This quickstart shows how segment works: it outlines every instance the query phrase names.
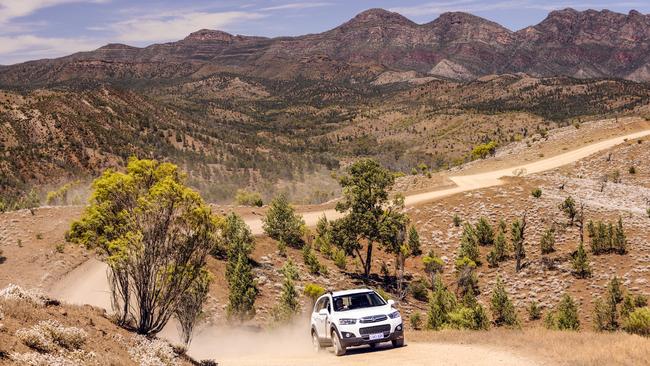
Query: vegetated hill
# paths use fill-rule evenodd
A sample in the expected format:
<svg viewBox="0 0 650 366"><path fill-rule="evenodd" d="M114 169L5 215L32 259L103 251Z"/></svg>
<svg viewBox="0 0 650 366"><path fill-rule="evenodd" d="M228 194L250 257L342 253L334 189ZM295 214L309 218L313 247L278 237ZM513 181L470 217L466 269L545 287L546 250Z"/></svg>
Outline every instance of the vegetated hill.
<svg viewBox="0 0 650 366"><path fill-rule="evenodd" d="M475 145L493 140L503 144L577 120L631 113L648 104L650 91L647 84L616 80L580 80L569 78L535 78L522 74L492 76L469 82L441 80L412 83L408 80L381 85L305 79L275 80L219 72L197 79L187 78L128 86L97 83L80 84L75 81L61 83L54 87L22 91L8 90L0 92L0 117L4 127L0 132L0 190L8 197L21 196L33 186L53 188L70 180L95 176L107 167L122 167L129 156L152 157L177 163L188 172L191 183L210 201L229 202L239 187L260 191L266 199L283 190L302 203L320 203L336 195L335 183L328 173L357 157L374 157L393 170L407 172L422 163L434 169L442 169L471 159L468 153ZM296 187L293 183L307 183Z"/></svg>
<svg viewBox="0 0 650 366"><path fill-rule="evenodd" d="M639 81L650 81L650 17L633 10L626 15L605 10L601 11L588 10L581 12L571 9L553 11L539 24L514 32L488 20L466 13L445 13L427 24L417 24L398 14L380 9L369 9L338 27L322 33L293 37L270 38L233 35L215 30L200 30L179 41L139 48L118 44L109 44L94 51L77 53L60 59L33 61L0 69L0 85L26 86L49 85L72 80L110 80L130 83L145 80L171 80L181 77L201 77L219 72L231 72L272 79L294 79L298 77L313 79L369 81L386 71L414 71L422 75L431 75L460 80L472 80L486 75L522 72L541 77L565 75L580 78L616 77Z"/></svg>

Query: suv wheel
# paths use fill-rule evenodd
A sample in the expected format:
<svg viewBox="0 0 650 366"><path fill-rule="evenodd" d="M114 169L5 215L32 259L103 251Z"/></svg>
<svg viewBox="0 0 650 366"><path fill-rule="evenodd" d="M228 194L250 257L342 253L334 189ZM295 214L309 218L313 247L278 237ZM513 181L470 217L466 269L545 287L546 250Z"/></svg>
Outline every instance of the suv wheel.
<svg viewBox="0 0 650 366"><path fill-rule="evenodd" d="M336 356L341 356L345 354L346 352L346 347L343 346L339 337L336 331L332 329L332 341L334 349L334 352Z"/></svg>
<svg viewBox="0 0 650 366"><path fill-rule="evenodd" d="M315 353L319 352L322 348L319 341L317 333L314 331L312 331L312 346Z"/></svg>
<svg viewBox="0 0 650 366"><path fill-rule="evenodd" d="M393 347L398 348L404 346L404 339L402 338L403 339L392 340L392 343Z"/></svg>

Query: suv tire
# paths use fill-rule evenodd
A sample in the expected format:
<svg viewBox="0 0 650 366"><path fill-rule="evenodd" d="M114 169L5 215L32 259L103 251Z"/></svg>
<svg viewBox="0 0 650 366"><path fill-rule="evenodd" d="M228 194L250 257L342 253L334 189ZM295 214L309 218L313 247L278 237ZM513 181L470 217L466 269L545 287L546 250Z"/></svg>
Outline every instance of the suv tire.
<svg viewBox="0 0 650 366"><path fill-rule="evenodd" d="M346 351L346 347L343 346L336 330L332 330L332 343L334 348L334 352L336 356L341 356L345 355Z"/></svg>
<svg viewBox="0 0 650 366"><path fill-rule="evenodd" d="M320 351L321 351L322 347L318 338L318 336L316 332L314 331L312 331L312 344L313 350L316 354L317 353Z"/></svg>
<svg viewBox="0 0 650 366"><path fill-rule="evenodd" d="M392 344L394 348L404 347L404 339L398 339L396 340L392 340Z"/></svg>

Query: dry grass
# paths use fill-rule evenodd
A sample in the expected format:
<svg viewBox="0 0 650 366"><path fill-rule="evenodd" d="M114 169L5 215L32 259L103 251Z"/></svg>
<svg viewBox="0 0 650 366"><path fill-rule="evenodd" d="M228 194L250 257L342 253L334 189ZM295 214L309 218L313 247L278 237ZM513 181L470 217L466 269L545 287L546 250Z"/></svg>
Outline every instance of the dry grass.
<svg viewBox="0 0 650 366"><path fill-rule="evenodd" d="M551 331L541 328L522 330L495 329L485 332L479 332L448 330L436 332L419 331L410 333L407 338L412 341L425 342L438 342L458 344L487 345L506 349L512 352L537 358L550 364L557 365L586 366L597 366L650 365L650 339L619 332L615 333L571 332Z"/></svg>

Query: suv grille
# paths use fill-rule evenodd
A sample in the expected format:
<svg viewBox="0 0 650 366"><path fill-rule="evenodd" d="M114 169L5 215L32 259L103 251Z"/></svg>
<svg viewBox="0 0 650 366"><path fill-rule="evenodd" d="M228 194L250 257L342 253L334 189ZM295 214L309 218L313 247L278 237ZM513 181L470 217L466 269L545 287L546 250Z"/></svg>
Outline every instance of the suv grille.
<svg viewBox="0 0 650 366"><path fill-rule="evenodd" d="M390 327L392 327L388 324L384 325L383 325L368 327L364 327L359 329L360 334L363 335L382 333L390 332Z"/></svg>
<svg viewBox="0 0 650 366"><path fill-rule="evenodd" d="M389 318L385 315L373 315L375 316L370 316L361 318L359 322L364 324L371 323L379 322L387 320Z"/></svg>

